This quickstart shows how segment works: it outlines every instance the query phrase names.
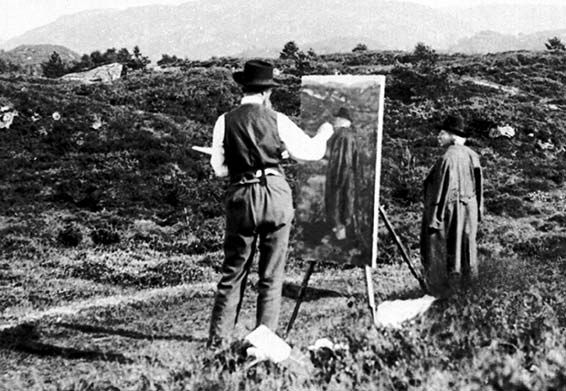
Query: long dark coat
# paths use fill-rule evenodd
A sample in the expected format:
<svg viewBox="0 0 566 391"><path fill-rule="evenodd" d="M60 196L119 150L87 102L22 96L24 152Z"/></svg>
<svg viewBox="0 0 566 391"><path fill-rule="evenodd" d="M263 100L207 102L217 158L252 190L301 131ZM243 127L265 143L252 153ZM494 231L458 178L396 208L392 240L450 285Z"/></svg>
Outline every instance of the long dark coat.
<svg viewBox="0 0 566 391"><path fill-rule="evenodd" d="M476 239L478 223L481 219L483 206L482 189L482 172L478 155L468 147L461 145L451 145L433 167L424 182L424 209L421 236L421 256L427 281L434 295L447 292L456 277L468 280L476 277L478 268Z"/></svg>
<svg viewBox="0 0 566 391"><path fill-rule="evenodd" d="M334 135L328 140L327 149L328 164L326 173L325 196L326 221L333 227L337 227L341 225L346 226L348 231L354 231L354 218L356 210L357 190L360 172L358 150L356 142L356 132L354 128L336 128Z"/></svg>

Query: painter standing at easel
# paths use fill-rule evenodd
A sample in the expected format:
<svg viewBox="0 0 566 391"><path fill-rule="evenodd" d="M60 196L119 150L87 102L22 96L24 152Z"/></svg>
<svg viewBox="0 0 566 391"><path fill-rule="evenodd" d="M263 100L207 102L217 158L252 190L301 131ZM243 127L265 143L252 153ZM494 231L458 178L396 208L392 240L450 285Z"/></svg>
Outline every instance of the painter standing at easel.
<svg viewBox="0 0 566 391"><path fill-rule="evenodd" d="M421 237L421 254L426 277L431 293L442 296L448 294L463 282L465 283L476 277L478 272L476 239L478 224L482 216L482 172L478 155L464 144L468 136L462 117L450 115L436 128L439 130L438 139L440 145L447 148L443 155L433 166L424 183L424 208Z"/></svg>
<svg viewBox="0 0 566 391"><path fill-rule="evenodd" d="M273 66L265 61L253 60L246 63L243 71L235 72L233 78L241 86L244 94L240 106L219 117L214 126L211 164L217 176L228 176L230 184L226 193L226 229L224 243L224 261L212 312L208 345L219 345L228 339L238 318L247 278L254 256L256 245L259 249L259 273L256 326L263 324L273 331L277 328L290 227L294 212L292 204L292 194L281 166L282 155L285 151L296 160L319 160L325 155L327 141L333 134L332 124L324 123L313 138L309 137L286 116L273 110L270 103L271 90L279 84L273 80Z"/></svg>

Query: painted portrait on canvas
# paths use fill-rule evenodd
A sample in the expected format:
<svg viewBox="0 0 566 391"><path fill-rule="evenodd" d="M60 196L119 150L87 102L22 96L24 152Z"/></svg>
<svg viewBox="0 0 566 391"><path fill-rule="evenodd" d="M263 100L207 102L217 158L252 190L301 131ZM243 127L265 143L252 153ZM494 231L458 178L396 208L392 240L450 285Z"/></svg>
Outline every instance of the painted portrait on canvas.
<svg viewBox="0 0 566 391"><path fill-rule="evenodd" d="M377 247L377 227L382 125L385 77L376 75L365 76L341 75L324 76L313 75L302 77L301 102L301 124L303 129L315 129L326 120L334 125L334 135L328 140L325 158L318 162L299 165L297 175L296 200L297 254L304 259L328 262L334 262L364 266L375 266Z"/></svg>

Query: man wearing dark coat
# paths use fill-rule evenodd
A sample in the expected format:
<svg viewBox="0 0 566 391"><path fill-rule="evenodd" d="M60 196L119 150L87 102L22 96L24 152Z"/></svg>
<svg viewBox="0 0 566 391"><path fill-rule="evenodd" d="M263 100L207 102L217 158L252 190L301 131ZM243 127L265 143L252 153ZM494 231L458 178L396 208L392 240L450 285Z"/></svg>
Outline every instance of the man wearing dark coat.
<svg viewBox="0 0 566 391"><path fill-rule="evenodd" d="M327 150L328 162L325 185L325 202L326 220L331 226L335 240L351 239L355 234L355 217L359 175L359 159L356 141L356 131L352 124L352 119L348 108L343 107L335 114L334 126L335 132L328 142Z"/></svg>
<svg viewBox="0 0 566 391"><path fill-rule="evenodd" d="M441 296L448 294L460 284L468 282L476 277L478 271L476 239L478 224L482 217L483 202L482 189L482 172L478 155L464 144L468 135L464 128L464 122L461 117L450 115L437 127L440 131L438 137L439 144L447 148L444 154L432 167L424 183L424 209L421 236L421 255L426 279L432 293Z"/></svg>

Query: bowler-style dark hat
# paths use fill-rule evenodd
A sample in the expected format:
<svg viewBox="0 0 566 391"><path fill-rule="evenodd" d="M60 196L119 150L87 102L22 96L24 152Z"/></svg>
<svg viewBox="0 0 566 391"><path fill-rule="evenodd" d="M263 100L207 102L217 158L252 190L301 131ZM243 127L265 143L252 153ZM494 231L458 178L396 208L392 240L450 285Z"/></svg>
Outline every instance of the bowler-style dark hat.
<svg viewBox="0 0 566 391"><path fill-rule="evenodd" d="M350 111L345 107L341 107L335 114L334 116L346 119L350 121L352 121L351 114L350 116Z"/></svg>
<svg viewBox="0 0 566 391"><path fill-rule="evenodd" d="M470 136L469 132L465 129L465 125L464 121L462 117L458 115L448 115L444 120L436 125L436 129L440 131L440 130L444 130L451 133L461 137L465 137L466 138Z"/></svg>
<svg viewBox="0 0 566 391"><path fill-rule="evenodd" d="M233 77L237 83L243 86L255 86L274 87L280 85L273 78L273 65L265 61L259 60L251 60L245 63L243 71L234 72Z"/></svg>

